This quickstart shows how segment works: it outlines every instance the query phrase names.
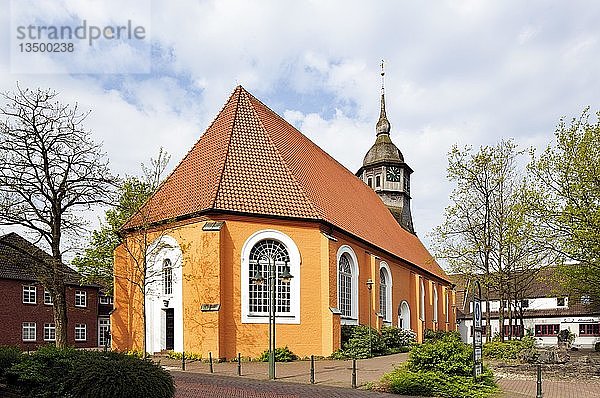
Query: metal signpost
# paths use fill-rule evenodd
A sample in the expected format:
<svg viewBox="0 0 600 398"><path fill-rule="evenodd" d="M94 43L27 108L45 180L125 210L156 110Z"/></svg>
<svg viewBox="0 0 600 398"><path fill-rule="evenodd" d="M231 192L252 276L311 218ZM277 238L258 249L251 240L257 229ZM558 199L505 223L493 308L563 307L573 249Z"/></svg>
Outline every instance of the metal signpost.
<svg viewBox="0 0 600 398"><path fill-rule="evenodd" d="M473 304L473 354L474 364L473 375L475 379L482 374L482 330L483 332L482 321L481 294L481 289L479 281L476 281L477 291L477 296L474 295Z"/></svg>

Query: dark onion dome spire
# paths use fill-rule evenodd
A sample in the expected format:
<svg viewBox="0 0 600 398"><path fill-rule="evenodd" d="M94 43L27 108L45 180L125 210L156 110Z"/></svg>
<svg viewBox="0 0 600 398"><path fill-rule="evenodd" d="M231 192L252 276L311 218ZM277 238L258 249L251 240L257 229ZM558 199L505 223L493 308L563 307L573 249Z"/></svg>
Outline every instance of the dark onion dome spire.
<svg viewBox="0 0 600 398"><path fill-rule="evenodd" d="M387 118L385 109L384 64L382 60L381 67L381 75L382 79L381 94L381 105L380 116L376 126L377 137L375 142L365 156L363 162L363 167L386 161L396 163L404 163L404 159L402 154L398 148L393 143L390 138L390 134L391 126Z"/></svg>

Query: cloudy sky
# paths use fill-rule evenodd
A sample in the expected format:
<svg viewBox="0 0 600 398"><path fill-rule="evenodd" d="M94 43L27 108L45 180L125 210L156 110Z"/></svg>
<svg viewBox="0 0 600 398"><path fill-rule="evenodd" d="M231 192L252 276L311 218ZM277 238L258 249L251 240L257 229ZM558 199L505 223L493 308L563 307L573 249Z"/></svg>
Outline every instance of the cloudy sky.
<svg viewBox="0 0 600 398"><path fill-rule="evenodd" d="M414 171L412 180L413 210L416 232L428 242L427 233L441 222L451 186L446 180L446 154L453 143L478 147L512 136L521 147L542 147L551 141L558 118L578 116L584 107L600 110L600 3L589 1L316 1L96 1L92 0L52 1L11 0L9 13L0 14L1 31L0 90L14 90L17 81L23 87L51 87L60 92L63 100L93 111L86 124L103 144L115 174L138 174L141 164L163 147L172 154L171 167L175 166L212 121L236 85L240 83L354 173L374 140L379 103L379 63L385 58L387 110L392 127L392 138ZM93 26L121 26L132 20L133 26L142 26L146 34L144 40L111 42L99 40L91 47L83 40L75 41L75 52L58 56L19 53L18 26L23 24L75 26L85 20Z"/></svg>

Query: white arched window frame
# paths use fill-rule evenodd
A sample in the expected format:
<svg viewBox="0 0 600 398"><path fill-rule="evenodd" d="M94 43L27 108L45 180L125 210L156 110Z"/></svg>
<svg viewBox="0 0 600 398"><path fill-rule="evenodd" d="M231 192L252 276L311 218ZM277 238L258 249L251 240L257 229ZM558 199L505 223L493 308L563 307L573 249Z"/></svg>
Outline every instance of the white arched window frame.
<svg viewBox="0 0 600 398"><path fill-rule="evenodd" d="M433 321L437 323L438 321L438 289L437 285L434 283L432 284L433 290Z"/></svg>
<svg viewBox="0 0 600 398"><path fill-rule="evenodd" d="M251 279L254 275L250 274L250 258L252 249L263 240L273 240L282 244L285 248L289 257L289 271L293 277L289 283L289 311L282 313L278 312L276 316L276 323L281 324L300 324L300 280L301 282L300 268L301 260L300 253L296 244L288 235L276 230L263 230L254 233L248 238L242 247L241 256L241 313L242 323L268 323L269 319L268 312L255 313L250 311L250 289Z"/></svg>
<svg viewBox="0 0 600 398"><path fill-rule="evenodd" d="M337 270L337 275L338 309L342 311L341 318L341 324L358 324L358 285L359 269L357 256L351 247L347 245L343 245L338 249L336 258ZM350 279L341 271L342 265L347 259L350 270ZM345 304L350 306L350 311L343 312L342 307L344 307L342 299L345 299ZM347 284L348 280L350 283L349 290ZM348 302L347 292L351 301Z"/></svg>
<svg viewBox="0 0 600 398"><path fill-rule="evenodd" d="M172 261L170 258L166 258L163 260L162 271L162 285L163 295L173 295L173 270Z"/></svg>
<svg viewBox="0 0 600 398"><path fill-rule="evenodd" d="M380 290L379 295L380 313L384 322L390 324L391 324L392 320L392 281L391 272L389 267L387 263L382 261L380 264Z"/></svg>
<svg viewBox="0 0 600 398"><path fill-rule="evenodd" d="M407 301L402 301L402 302L399 307L398 316L398 326L400 329L407 330L411 330L410 313L410 309L409 305Z"/></svg>
<svg viewBox="0 0 600 398"><path fill-rule="evenodd" d="M148 248L146 254L147 263L145 291L145 304L147 345L147 351L151 353L163 351L166 345L165 336L166 318L165 309L172 309L174 318L174 351L183 351L183 309L182 302L183 280L182 276L183 256L182 251L176 239L168 235L164 235L154 241ZM170 276L170 289L166 289L164 276Z"/></svg>
<svg viewBox="0 0 600 398"><path fill-rule="evenodd" d="M422 277L420 277L420 301L419 316L420 320L425 321L425 291L424 282Z"/></svg>

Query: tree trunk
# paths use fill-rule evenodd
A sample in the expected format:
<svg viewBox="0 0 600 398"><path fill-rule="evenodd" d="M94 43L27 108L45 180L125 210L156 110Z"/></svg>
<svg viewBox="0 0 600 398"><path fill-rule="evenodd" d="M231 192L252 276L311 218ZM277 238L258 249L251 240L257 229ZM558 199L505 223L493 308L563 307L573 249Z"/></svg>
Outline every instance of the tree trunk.
<svg viewBox="0 0 600 398"><path fill-rule="evenodd" d="M66 348L68 345L67 335L68 329L68 324L67 307L65 289L64 281L60 278L55 278L54 283L53 312L55 327L56 339L55 343L57 348Z"/></svg>
<svg viewBox="0 0 600 398"><path fill-rule="evenodd" d="M500 306L498 316L499 327L499 331L500 341L503 342L504 340L505 335L504 330L504 306L505 300L500 295ZM502 294L502 292L499 293Z"/></svg>

